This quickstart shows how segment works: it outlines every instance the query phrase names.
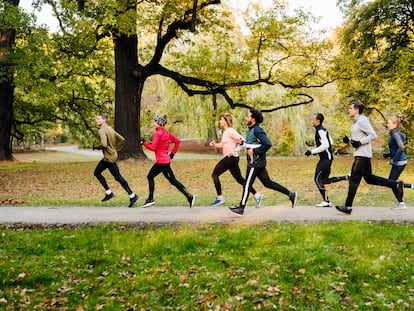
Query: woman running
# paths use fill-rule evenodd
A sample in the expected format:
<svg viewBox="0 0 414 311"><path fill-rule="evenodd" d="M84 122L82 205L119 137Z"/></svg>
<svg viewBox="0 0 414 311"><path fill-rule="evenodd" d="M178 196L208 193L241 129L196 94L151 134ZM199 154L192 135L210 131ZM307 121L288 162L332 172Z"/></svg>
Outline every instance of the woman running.
<svg viewBox="0 0 414 311"><path fill-rule="evenodd" d="M245 140L237 131L233 129L233 118L231 114L227 113L221 116L219 123L224 130L221 142L219 143L212 141L209 146L216 148L222 148L223 158L218 162L213 171L212 175L217 195L215 200L211 204L211 206L217 206L225 202L224 196L222 194L222 188L219 176L228 170L238 183L243 186L244 184L244 179L241 174L239 166L239 153L240 149L239 145ZM263 194L259 193L252 187L251 192L254 196L256 203L256 207L260 207L264 196Z"/></svg>
<svg viewBox="0 0 414 311"><path fill-rule="evenodd" d="M147 176L149 188L149 194L148 198L142 207L148 207L155 204L154 197L154 189L155 187L154 178L161 173L165 176L170 183L176 187L179 191L185 195L189 203L191 209L194 205L195 199L195 195L190 194L186 189L184 185L179 182L175 177L170 165L171 161L179 148L180 140L175 136L166 130L164 127L167 123L167 115L162 116L156 116L154 120L155 131L152 138L152 143L145 142L145 139L141 138L141 145L144 145L148 149L155 152L156 162L150 170ZM175 144L170 154L168 154L170 142L171 143Z"/></svg>

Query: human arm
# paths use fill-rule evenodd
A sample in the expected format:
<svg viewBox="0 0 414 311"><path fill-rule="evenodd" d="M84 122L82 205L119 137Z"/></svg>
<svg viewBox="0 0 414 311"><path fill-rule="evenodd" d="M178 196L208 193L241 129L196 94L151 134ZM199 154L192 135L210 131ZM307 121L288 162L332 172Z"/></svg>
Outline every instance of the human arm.
<svg viewBox="0 0 414 311"><path fill-rule="evenodd" d="M152 143L150 143L144 140L144 141L142 145L149 150L154 151L156 151L158 147L159 141L159 135L155 132L152 137Z"/></svg>
<svg viewBox="0 0 414 311"><path fill-rule="evenodd" d="M250 148L248 149L252 149L254 154L263 154L267 152L271 147L272 145L266 134L262 128L258 126L257 125L254 129L254 133L257 139L260 142L260 146L255 148Z"/></svg>
<svg viewBox="0 0 414 311"><path fill-rule="evenodd" d="M329 136L327 131L322 129L318 129L318 134L320 138L320 145L317 147L310 150L311 154L317 154L326 151L329 147L330 145L329 140Z"/></svg>
<svg viewBox="0 0 414 311"><path fill-rule="evenodd" d="M404 144L402 136L402 133L398 131L394 131L391 135L393 140L395 141L398 147L397 151L393 158L390 160L395 163L399 161L401 155L405 150Z"/></svg>
<svg viewBox="0 0 414 311"><path fill-rule="evenodd" d="M172 159L177 152L180 144L180 142L179 138L174 135L170 133L169 134L169 139L174 145L174 146L170 154L170 158ZM173 155L171 158L171 154Z"/></svg>

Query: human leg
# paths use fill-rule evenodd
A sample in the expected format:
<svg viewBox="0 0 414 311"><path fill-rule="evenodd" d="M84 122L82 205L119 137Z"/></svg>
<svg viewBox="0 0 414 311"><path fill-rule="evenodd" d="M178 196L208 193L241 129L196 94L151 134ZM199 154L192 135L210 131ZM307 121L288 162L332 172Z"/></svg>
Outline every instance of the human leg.
<svg viewBox="0 0 414 311"><path fill-rule="evenodd" d="M153 201L155 185L155 181L154 180L157 175L161 173L161 168L159 164L155 163L151 168L149 172L148 173L147 177L149 189L149 193L147 201Z"/></svg>
<svg viewBox="0 0 414 311"><path fill-rule="evenodd" d="M130 188L128 183L124 177L120 174L119 168L116 162L108 164L108 168L111 173L114 177L117 182L119 182L124 189L128 194L130 199L130 203L127 207L133 207L133 206L138 199L138 195L135 194Z"/></svg>
<svg viewBox="0 0 414 311"><path fill-rule="evenodd" d="M239 215L243 215L245 206L246 206L248 197L252 186L255 180L257 173L257 169L256 169L252 167L247 167L246 172L246 178L244 182L242 196L239 206L233 207L229 207L230 211Z"/></svg>
<svg viewBox="0 0 414 311"><path fill-rule="evenodd" d="M355 197L358 188L363 175L364 169L367 164L367 160L369 160L368 158L360 157L355 157L352 167L351 171L351 175L349 179L348 195L347 196L345 204L346 207L352 207L353 201Z"/></svg>
<svg viewBox="0 0 414 311"><path fill-rule="evenodd" d="M130 195L133 193L129 186L127 181L126 180L120 173L119 168L116 162L112 163L108 163L108 168L111 173L114 177L117 182L119 182L126 192Z"/></svg>
<svg viewBox="0 0 414 311"><path fill-rule="evenodd" d="M100 160L97 165L94 171L94 175L98 180L105 190L105 191L109 190L109 187L104 176L102 174L103 171L108 168L107 163L109 163L102 160Z"/></svg>
<svg viewBox="0 0 414 311"><path fill-rule="evenodd" d="M189 193L183 184L176 179L174 174L170 166L170 164L163 164L162 163L161 168L163 174L171 184L175 186L180 192L184 194L188 201L190 205L190 207L193 207L194 203L195 196Z"/></svg>
<svg viewBox="0 0 414 311"><path fill-rule="evenodd" d="M398 202L403 202L403 183L401 182L395 181L397 180L388 179L378 176L372 174L371 162L370 160L368 165L367 163L365 174L364 172L364 177L365 181L369 184L387 187L392 189L393 192Z"/></svg>
<svg viewBox="0 0 414 311"><path fill-rule="evenodd" d="M221 196L222 194L222 190L221 183L219 177L221 175L226 171L228 170L227 157L224 157L217 163L213 171L212 176L212 177L216 191L217 196Z"/></svg>
<svg viewBox="0 0 414 311"><path fill-rule="evenodd" d="M314 181L317 187L317 188L321 195L325 203L329 203L329 199L326 193L326 189L324 185L330 173L331 164L332 162L328 160L320 160L317 165L315 170Z"/></svg>
<svg viewBox="0 0 414 311"><path fill-rule="evenodd" d="M354 160L351 171L351 174L349 178L349 182L347 198L346 197L345 205L335 206L337 210L343 213L347 214L351 214L352 210L352 205L359 185L363 175L364 167L368 158L360 157L355 157Z"/></svg>
<svg viewBox="0 0 414 311"><path fill-rule="evenodd" d="M285 187L271 180L268 174L268 172L266 168L260 168L259 170L258 168L257 176L264 186L287 195L292 203L292 209L295 205L297 200L297 192L292 192L290 191Z"/></svg>

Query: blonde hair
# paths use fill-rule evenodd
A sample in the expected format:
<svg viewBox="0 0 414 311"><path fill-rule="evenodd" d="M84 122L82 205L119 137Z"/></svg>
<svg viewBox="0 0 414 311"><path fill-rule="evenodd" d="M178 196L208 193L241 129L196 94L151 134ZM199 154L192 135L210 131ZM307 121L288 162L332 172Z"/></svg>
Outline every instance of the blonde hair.
<svg viewBox="0 0 414 311"><path fill-rule="evenodd" d="M401 123L401 119L398 117L394 115L394 116L389 117L389 119L394 125L395 123L397 127L400 127Z"/></svg>
<svg viewBox="0 0 414 311"><path fill-rule="evenodd" d="M233 118L231 114L230 113L226 113L221 116L227 123L229 127L232 127L233 125Z"/></svg>

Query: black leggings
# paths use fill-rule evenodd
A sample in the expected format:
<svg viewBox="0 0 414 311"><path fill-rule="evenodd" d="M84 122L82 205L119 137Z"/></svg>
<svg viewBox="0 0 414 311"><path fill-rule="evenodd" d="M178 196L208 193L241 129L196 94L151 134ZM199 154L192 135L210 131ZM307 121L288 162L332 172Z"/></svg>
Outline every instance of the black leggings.
<svg viewBox="0 0 414 311"><path fill-rule="evenodd" d="M179 182L175 177L173 172L170 166L170 164L161 164L155 163L150 170L147 176L149 188L149 194L148 198L149 200L153 200L154 192L155 185L154 178L161 173L165 176L170 183L176 187L179 191L185 195L188 200L191 200L191 196L186 190L184 185Z"/></svg>
<svg viewBox="0 0 414 311"><path fill-rule="evenodd" d="M289 196L290 192L287 188L271 180L265 167L261 168L256 168L248 167L246 173L246 178L243 190L242 198L240 203L240 207L245 207L250 191L251 193L252 186L256 178L257 177L265 187L275 190Z"/></svg>
<svg viewBox="0 0 414 311"><path fill-rule="evenodd" d="M329 202L329 198L326 194L326 189L324 185L327 184L335 183L344 180L346 180L346 176L336 176L329 178L329 176L331 172L331 167L332 161L325 159L320 159L316 167L314 178L314 181L321 195L324 200L325 201Z"/></svg>
<svg viewBox="0 0 414 311"><path fill-rule="evenodd" d="M221 183L218 177L229 170L234 179L241 185L244 186L244 179L241 174L239 166L239 157L224 157L218 162L213 171L212 176L217 194L218 196L222 195L222 190ZM253 195L256 193L255 189L251 186L251 192Z"/></svg>
<svg viewBox="0 0 414 311"><path fill-rule="evenodd" d="M109 190L109 187L102 173L104 170L109 169L110 173L114 176L115 180L118 181L128 194L132 194L132 191L129 186L127 181L124 179L120 173L118 166L116 162L107 162L102 159L97 165L94 172L94 175L99 181L104 188L105 190Z"/></svg>
<svg viewBox="0 0 414 311"><path fill-rule="evenodd" d="M398 184L396 181L377 176L372 174L371 159L366 157L355 157L352 168L351 175L349 181L349 187L345 205L346 204L347 207L351 207L361 180L364 176L365 181L369 184L384 186L392 189L394 194L398 201L398 202L402 202L403 198L399 197L398 192L396 191Z"/></svg>

